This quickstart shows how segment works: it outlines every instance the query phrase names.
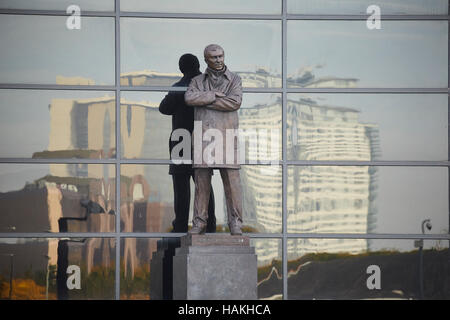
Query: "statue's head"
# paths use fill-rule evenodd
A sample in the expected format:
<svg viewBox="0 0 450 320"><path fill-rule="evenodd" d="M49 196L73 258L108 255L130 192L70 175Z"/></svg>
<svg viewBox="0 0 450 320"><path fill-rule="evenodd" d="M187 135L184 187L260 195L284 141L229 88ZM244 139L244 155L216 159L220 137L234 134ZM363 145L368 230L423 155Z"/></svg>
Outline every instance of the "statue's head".
<svg viewBox="0 0 450 320"><path fill-rule="evenodd" d="M209 44L204 50L204 57L206 64L207 62L208 67L214 70L222 70L224 67L224 51L222 47L216 44Z"/></svg>

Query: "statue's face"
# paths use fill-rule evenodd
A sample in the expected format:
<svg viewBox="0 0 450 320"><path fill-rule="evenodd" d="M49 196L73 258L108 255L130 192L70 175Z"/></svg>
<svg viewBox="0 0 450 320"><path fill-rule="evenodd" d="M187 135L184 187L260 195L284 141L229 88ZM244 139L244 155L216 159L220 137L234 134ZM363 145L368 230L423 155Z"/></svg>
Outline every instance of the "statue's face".
<svg viewBox="0 0 450 320"><path fill-rule="evenodd" d="M216 70L222 70L224 66L224 54L223 50L217 49L213 50L209 50L206 55L205 60L205 61L210 68Z"/></svg>

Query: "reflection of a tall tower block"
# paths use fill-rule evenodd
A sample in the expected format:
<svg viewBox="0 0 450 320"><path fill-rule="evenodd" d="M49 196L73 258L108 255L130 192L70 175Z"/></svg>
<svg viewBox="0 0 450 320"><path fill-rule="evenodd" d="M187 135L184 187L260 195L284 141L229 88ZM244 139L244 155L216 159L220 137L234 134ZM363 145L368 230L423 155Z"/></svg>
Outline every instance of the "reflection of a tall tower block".
<svg viewBox="0 0 450 320"><path fill-rule="evenodd" d="M49 144L48 149L49 151L62 150L72 150L73 148L71 136L71 112L73 108L73 99L52 99L50 106L49 104L50 121L50 125Z"/></svg>
<svg viewBox="0 0 450 320"><path fill-rule="evenodd" d="M111 152L115 147L115 97L98 97L100 98L80 99L52 99L49 109L50 117L50 130L48 151L71 150L104 150L105 154L111 156Z"/></svg>
<svg viewBox="0 0 450 320"><path fill-rule="evenodd" d="M126 104L126 101L122 100L121 105L121 137L123 141L122 150L123 148L123 156L126 158L137 158L141 155L142 149L144 142L146 123L146 118L145 116L146 108L141 106L135 106L130 104Z"/></svg>

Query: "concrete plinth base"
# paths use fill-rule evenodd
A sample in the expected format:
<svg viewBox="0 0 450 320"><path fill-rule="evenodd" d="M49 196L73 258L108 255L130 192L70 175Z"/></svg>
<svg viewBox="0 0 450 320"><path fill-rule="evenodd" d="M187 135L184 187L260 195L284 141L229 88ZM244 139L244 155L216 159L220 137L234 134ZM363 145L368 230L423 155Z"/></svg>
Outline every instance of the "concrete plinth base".
<svg viewBox="0 0 450 320"><path fill-rule="evenodd" d="M257 259L254 248L249 246L249 238L242 236L233 236L226 234L208 234L206 235L188 235L181 238L181 247L177 248L173 261L173 299L180 300L257 300Z"/></svg>

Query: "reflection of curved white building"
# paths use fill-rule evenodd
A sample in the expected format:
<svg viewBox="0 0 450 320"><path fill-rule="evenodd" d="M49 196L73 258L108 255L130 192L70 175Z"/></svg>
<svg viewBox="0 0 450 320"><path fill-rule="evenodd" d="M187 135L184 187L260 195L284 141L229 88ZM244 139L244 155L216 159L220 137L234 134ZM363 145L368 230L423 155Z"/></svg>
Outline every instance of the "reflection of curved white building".
<svg viewBox="0 0 450 320"><path fill-rule="evenodd" d="M281 101L277 99L266 104L253 106L243 105L239 111L239 126L243 133L240 139L245 139L246 143L245 150L240 151L245 153L245 158L248 163L258 160L267 163L271 160L275 160L274 165L256 166L248 165L242 166L241 175L244 197L243 216L245 225L252 227L260 232L276 233L282 232L282 178L281 169L278 164L281 157L282 146L281 139L281 120L282 110ZM272 130L276 130L276 134L272 134ZM272 139L278 139L273 142Z"/></svg>
<svg viewBox="0 0 450 320"><path fill-rule="evenodd" d="M287 121L288 133L287 149L289 158L301 160L320 160L337 161L342 160L369 161L376 155L375 144L375 140L377 140L377 126L359 122L359 112L355 109L331 106L319 105L313 101L302 99L298 101L289 100L287 108L288 117Z"/></svg>

